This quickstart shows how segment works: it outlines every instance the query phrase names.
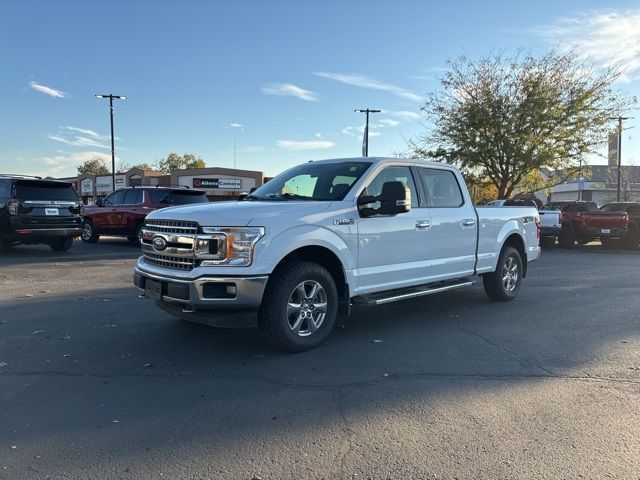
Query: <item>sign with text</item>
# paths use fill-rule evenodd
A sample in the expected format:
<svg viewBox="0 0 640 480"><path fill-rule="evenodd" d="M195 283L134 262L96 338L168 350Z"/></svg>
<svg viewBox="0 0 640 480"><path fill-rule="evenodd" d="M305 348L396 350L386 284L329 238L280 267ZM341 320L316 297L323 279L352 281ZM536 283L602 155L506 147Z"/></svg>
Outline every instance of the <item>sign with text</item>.
<svg viewBox="0 0 640 480"><path fill-rule="evenodd" d="M93 193L93 180L89 178L84 178L86 179L81 180L80 184L81 190L81 195L92 195Z"/></svg>
<svg viewBox="0 0 640 480"><path fill-rule="evenodd" d="M609 134L608 141L608 165L611 166L617 167L618 161L618 133Z"/></svg>
<svg viewBox="0 0 640 480"><path fill-rule="evenodd" d="M193 178L193 187L203 189L215 189L236 190L241 188L241 179L230 179L208 178Z"/></svg>

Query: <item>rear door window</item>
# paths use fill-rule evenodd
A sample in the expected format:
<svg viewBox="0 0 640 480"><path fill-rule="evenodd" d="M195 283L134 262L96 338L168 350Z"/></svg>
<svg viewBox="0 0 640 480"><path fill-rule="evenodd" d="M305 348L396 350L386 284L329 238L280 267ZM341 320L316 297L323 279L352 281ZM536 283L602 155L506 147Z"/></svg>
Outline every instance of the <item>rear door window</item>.
<svg viewBox="0 0 640 480"><path fill-rule="evenodd" d="M129 205L134 205L142 203L142 190L136 189L131 189L126 192L124 198L123 203Z"/></svg>
<svg viewBox="0 0 640 480"><path fill-rule="evenodd" d="M453 208L462 206L464 201L457 179L452 171L428 168L419 168L419 174L425 190L426 201L427 207L445 208L443 207Z"/></svg>
<svg viewBox="0 0 640 480"><path fill-rule="evenodd" d="M63 201L80 201L76 192L70 184L59 182L35 181L17 181L15 187L15 197L22 200Z"/></svg>
<svg viewBox="0 0 640 480"><path fill-rule="evenodd" d="M162 189L156 189L152 190L148 190L147 193L149 194L151 201L152 204L160 204L166 201L168 198L170 192L166 190Z"/></svg>
<svg viewBox="0 0 640 480"><path fill-rule="evenodd" d="M170 195L170 205L181 205L199 203L205 203L209 201L205 194L202 192L190 191L172 191Z"/></svg>

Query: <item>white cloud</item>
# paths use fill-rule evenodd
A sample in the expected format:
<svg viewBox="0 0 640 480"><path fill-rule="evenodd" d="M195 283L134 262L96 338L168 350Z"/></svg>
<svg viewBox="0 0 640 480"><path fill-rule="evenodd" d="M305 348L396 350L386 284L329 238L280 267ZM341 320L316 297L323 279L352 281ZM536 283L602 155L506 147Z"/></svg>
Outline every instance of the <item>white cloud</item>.
<svg viewBox="0 0 640 480"><path fill-rule="evenodd" d="M314 74L320 77L330 79L349 85L370 89L384 91L391 93L397 96L411 101L418 102L423 101L423 97L415 93L394 85L378 81L359 74L347 74L324 72L314 72Z"/></svg>
<svg viewBox="0 0 640 480"><path fill-rule="evenodd" d="M245 126L242 124L236 123L233 123L229 124L229 127L234 128L242 128Z"/></svg>
<svg viewBox="0 0 640 480"><path fill-rule="evenodd" d="M66 136L62 133L57 134L48 134L46 138L62 143L73 146L87 147L94 147L107 149L111 148L108 145L101 143L94 138L90 138L82 136Z"/></svg>
<svg viewBox="0 0 640 480"><path fill-rule="evenodd" d="M411 111L384 111L385 114L393 116L402 120L409 121L413 121L418 120L421 118L419 114L415 112Z"/></svg>
<svg viewBox="0 0 640 480"><path fill-rule="evenodd" d="M300 141L282 140L278 140L277 144L281 149L299 151L304 150L318 150L332 148L336 144L330 141L324 140Z"/></svg>
<svg viewBox="0 0 640 480"><path fill-rule="evenodd" d="M278 84L274 84L264 85L262 88L262 92L269 95L292 96L307 101L317 101L318 99L315 93L292 84L284 84L280 83Z"/></svg>
<svg viewBox="0 0 640 480"><path fill-rule="evenodd" d="M71 131L80 133L84 135L99 139L105 140L109 138L108 136L99 134L93 130L80 128L71 126L64 126L63 129Z"/></svg>
<svg viewBox="0 0 640 480"><path fill-rule="evenodd" d="M33 159L31 168L35 168L38 170L33 174L44 176L68 176L75 175L77 166L88 160L99 158L105 160L110 164L111 159L110 155L102 152L92 151L84 151L75 153L66 153L58 155L37 157Z"/></svg>
<svg viewBox="0 0 640 480"><path fill-rule="evenodd" d="M626 74L620 79L627 82L633 79L631 75L640 69L640 9L624 11L619 10L591 11L569 18L561 18L549 26L538 28L535 32L544 39L563 48L575 48L581 53L589 56L599 63L621 62L626 68Z"/></svg>
<svg viewBox="0 0 640 480"><path fill-rule="evenodd" d="M396 120L390 119L382 119L377 122L384 126L393 127L397 126L400 122Z"/></svg>
<svg viewBox="0 0 640 480"><path fill-rule="evenodd" d="M59 98L64 98L68 96L66 93L51 87L39 84L33 81L31 81L29 85L33 89L37 91L48 95L52 97Z"/></svg>

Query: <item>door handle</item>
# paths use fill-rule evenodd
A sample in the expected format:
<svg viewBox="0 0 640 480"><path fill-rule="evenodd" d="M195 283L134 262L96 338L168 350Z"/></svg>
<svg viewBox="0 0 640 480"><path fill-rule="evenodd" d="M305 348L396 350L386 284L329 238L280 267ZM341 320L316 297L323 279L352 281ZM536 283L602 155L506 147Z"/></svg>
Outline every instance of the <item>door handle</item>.
<svg viewBox="0 0 640 480"><path fill-rule="evenodd" d="M473 219L465 219L462 221L462 225L465 226L471 226L475 225L475 220Z"/></svg>
<svg viewBox="0 0 640 480"><path fill-rule="evenodd" d="M430 228L431 225L429 221L417 221L415 225L416 229L426 230L426 229Z"/></svg>

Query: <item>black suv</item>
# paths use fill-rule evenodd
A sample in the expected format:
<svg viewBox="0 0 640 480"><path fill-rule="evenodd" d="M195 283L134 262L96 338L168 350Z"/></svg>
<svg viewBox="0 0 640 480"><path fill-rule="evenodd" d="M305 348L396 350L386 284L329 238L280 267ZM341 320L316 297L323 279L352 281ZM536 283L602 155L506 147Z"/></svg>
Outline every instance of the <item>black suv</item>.
<svg viewBox="0 0 640 480"><path fill-rule="evenodd" d="M0 174L0 250L18 244L49 244L54 251L65 251L72 247L74 237L80 236L82 219L80 214L81 200L70 183L56 180L43 180L42 178Z"/></svg>

